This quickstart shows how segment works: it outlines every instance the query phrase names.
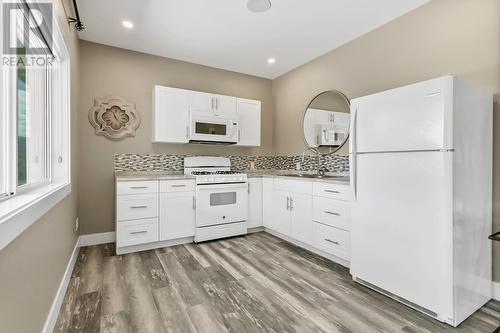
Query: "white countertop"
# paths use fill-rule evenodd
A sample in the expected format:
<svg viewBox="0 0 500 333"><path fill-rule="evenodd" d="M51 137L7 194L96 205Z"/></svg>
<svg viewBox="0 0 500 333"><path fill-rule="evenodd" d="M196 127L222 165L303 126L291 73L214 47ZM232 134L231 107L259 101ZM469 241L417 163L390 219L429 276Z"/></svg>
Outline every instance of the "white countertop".
<svg viewBox="0 0 500 333"><path fill-rule="evenodd" d="M157 180L168 180L191 179L195 180L195 176L185 175L181 172L169 171L119 171L115 173L115 181L134 181Z"/></svg>
<svg viewBox="0 0 500 333"><path fill-rule="evenodd" d="M269 177L275 177L300 180L306 180L320 182L328 182L347 185L351 182L349 176L327 173L325 178L310 178L306 177L290 176L290 174L311 174L311 172L291 170L246 170L240 172L247 174L248 178ZM156 180L168 180L191 179L195 179L195 177L190 175L185 175L181 172L169 171L120 171L115 173L115 181L133 181Z"/></svg>

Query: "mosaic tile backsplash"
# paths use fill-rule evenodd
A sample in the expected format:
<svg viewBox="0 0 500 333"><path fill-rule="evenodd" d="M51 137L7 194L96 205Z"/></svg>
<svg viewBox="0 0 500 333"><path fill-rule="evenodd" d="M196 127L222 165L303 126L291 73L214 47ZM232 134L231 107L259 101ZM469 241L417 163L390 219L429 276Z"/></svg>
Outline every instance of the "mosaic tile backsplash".
<svg viewBox="0 0 500 333"><path fill-rule="evenodd" d="M152 171L156 172L163 171L182 171L184 167L183 162L184 157L193 155L175 155L153 154L114 154L114 171ZM252 161L254 162L255 170L295 170L298 162L300 162L301 170L310 171L317 170L317 157L309 155L304 156L299 155L295 156L228 156L231 161L231 168L234 170L249 170ZM330 172L349 172L349 160L348 156L334 155L320 157L320 166Z"/></svg>

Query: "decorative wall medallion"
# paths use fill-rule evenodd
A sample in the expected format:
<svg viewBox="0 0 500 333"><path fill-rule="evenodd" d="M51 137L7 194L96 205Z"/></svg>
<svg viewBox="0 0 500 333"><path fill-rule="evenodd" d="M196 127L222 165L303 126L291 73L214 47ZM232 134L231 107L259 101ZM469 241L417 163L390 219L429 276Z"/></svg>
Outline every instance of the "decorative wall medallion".
<svg viewBox="0 0 500 333"><path fill-rule="evenodd" d="M135 103L130 103L118 96L109 96L94 100L94 105L89 111L88 117L91 124L94 127L96 135L101 135L111 140L122 140L128 137L134 137L136 130L140 124L140 117L135 108Z"/></svg>

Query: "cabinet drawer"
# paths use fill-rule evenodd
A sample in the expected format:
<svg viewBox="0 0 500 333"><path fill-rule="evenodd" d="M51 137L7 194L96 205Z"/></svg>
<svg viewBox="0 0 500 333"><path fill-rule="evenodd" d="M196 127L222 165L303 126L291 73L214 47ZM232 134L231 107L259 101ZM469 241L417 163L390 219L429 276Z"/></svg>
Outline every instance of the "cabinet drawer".
<svg viewBox="0 0 500 333"><path fill-rule="evenodd" d="M322 197L314 196L313 199L313 220L328 225L346 230L350 230L350 203L348 202L331 199Z"/></svg>
<svg viewBox="0 0 500 333"><path fill-rule="evenodd" d="M117 189L116 194L119 195L140 194L151 193L158 193L158 181L123 181L121 182L117 182L116 189Z"/></svg>
<svg viewBox="0 0 500 333"><path fill-rule="evenodd" d="M119 222L116 229L117 233L117 247L122 247L141 244L154 242L158 241L159 237L158 224L158 218L153 218L149 219L145 219L125 221Z"/></svg>
<svg viewBox="0 0 500 333"><path fill-rule="evenodd" d="M274 189L284 191L297 193L308 194L312 194L312 182L309 180L294 180L282 178L274 178Z"/></svg>
<svg viewBox="0 0 500 333"><path fill-rule="evenodd" d="M197 228L195 236L195 242L202 242L208 240L230 237L240 235L247 234L247 222L237 222L239 223L234 223Z"/></svg>
<svg viewBox="0 0 500 333"><path fill-rule="evenodd" d="M314 222L313 223L313 246L321 250L346 260L350 260L350 233L347 231L333 227Z"/></svg>
<svg viewBox="0 0 500 333"><path fill-rule="evenodd" d="M319 196L334 199L347 201L351 201L351 191L350 186L346 185L341 185L332 183L314 182L313 185L313 193L315 196Z"/></svg>
<svg viewBox="0 0 500 333"><path fill-rule="evenodd" d="M194 191L195 185L195 181L191 179L181 179L179 180L166 180L160 181L160 192L165 193L171 192L175 192Z"/></svg>
<svg viewBox="0 0 500 333"><path fill-rule="evenodd" d="M117 220L128 220L146 218L158 217L158 194L156 193L154 194L147 194L127 195L117 196Z"/></svg>

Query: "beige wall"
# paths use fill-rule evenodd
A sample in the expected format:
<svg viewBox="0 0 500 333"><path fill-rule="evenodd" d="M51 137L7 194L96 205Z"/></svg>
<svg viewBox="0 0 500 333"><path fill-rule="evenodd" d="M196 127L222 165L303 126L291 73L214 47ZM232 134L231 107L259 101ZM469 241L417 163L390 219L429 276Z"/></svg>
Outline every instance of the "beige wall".
<svg viewBox="0 0 500 333"><path fill-rule="evenodd" d="M304 146L300 130L302 113L311 98L321 91L336 89L353 98L414 82L452 73L469 83L478 85L495 94L494 117L494 210L493 218L496 230L500 230L500 118L498 114L500 98L500 0L434 0L428 4L313 61L288 73L273 81L273 93L275 100L275 119L274 134L275 154L295 154L303 150ZM494 268L496 281L500 281L500 244L495 244Z"/></svg>
<svg viewBox="0 0 500 333"><path fill-rule="evenodd" d="M82 234L98 233L114 231L114 199L113 154L120 153L207 154L211 155L240 154L272 154L272 108L271 81L264 79L237 73L102 45L80 40L81 59L80 66L80 105L79 110L80 136L80 160L79 214ZM237 147L163 144L151 144L151 133L152 90L155 84L229 95L258 100L262 100L262 147L256 148ZM142 118L136 137L117 142L110 141L101 136L97 138L87 119L87 113L95 98L109 95L119 95L128 101L136 103L136 107Z"/></svg>
<svg viewBox="0 0 500 333"><path fill-rule="evenodd" d="M78 41L75 33L66 29L71 55L71 112L72 118L71 122L72 176L72 193L64 199L5 248L0 251L0 332L32 333L41 331L46 319L74 247L77 239L77 234L74 230L74 223L77 211L77 155L78 148L77 144L78 131L76 115L78 95ZM55 2L64 28L67 27L59 2ZM69 2L66 8L71 8Z"/></svg>

